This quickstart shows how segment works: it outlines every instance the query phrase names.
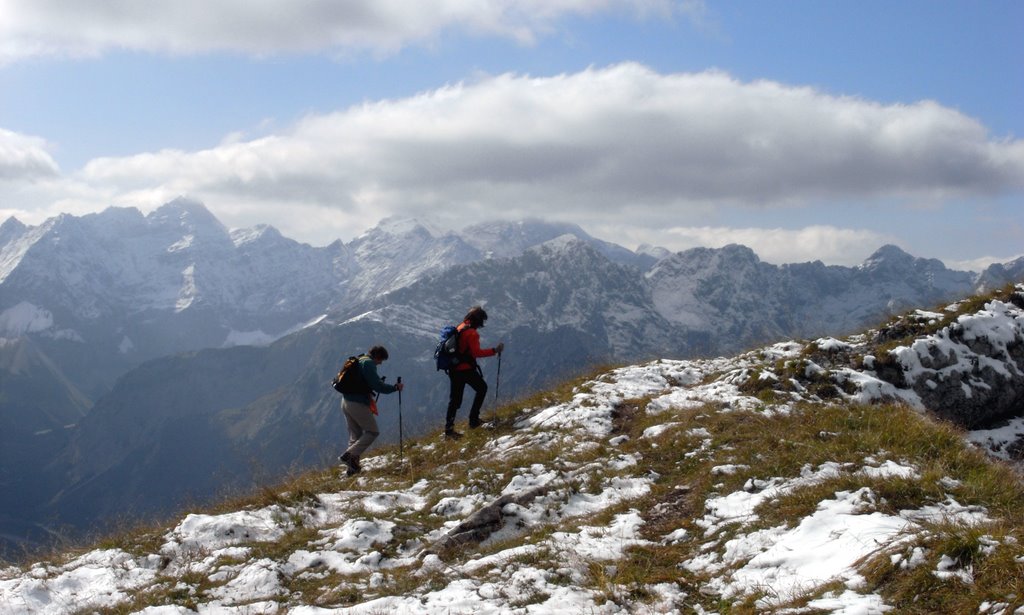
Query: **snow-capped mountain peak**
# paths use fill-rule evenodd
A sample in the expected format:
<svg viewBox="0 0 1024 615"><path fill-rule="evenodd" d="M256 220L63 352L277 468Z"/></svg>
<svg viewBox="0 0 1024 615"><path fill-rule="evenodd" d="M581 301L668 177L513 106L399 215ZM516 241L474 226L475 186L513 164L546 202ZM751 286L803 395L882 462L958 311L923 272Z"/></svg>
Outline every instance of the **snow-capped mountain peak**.
<svg viewBox="0 0 1024 615"><path fill-rule="evenodd" d="M244 245L259 242L274 243L285 239L275 227L261 224L253 227L241 229L231 229L230 236L236 248Z"/></svg>
<svg viewBox="0 0 1024 615"><path fill-rule="evenodd" d="M861 264L861 268L867 270L894 269L910 267L914 261L914 257L895 245L889 244L880 247L874 252Z"/></svg>
<svg viewBox="0 0 1024 615"><path fill-rule="evenodd" d="M168 248L172 251L193 245L207 249L222 250L231 248L232 244L229 230L200 202L182 197L180 197L152 211L146 218L153 230L168 238Z"/></svg>
<svg viewBox="0 0 1024 615"><path fill-rule="evenodd" d="M538 252L557 253L572 253L586 248L589 244L576 235L570 233L566 233L529 248L530 251Z"/></svg>
<svg viewBox="0 0 1024 615"><path fill-rule="evenodd" d="M657 262L669 256L673 253L664 247L647 244L641 244L636 250L637 254L652 256Z"/></svg>
<svg viewBox="0 0 1024 615"><path fill-rule="evenodd" d="M591 238L578 226L573 224L546 222L534 219L518 221L496 221L480 223L468 226L461 233L469 244L481 251L485 256L498 258L514 256L529 248L566 234L582 238Z"/></svg>
<svg viewBox="0 0 1024 615"><path fill-rule="evenodd" d="M22 222L12 215L0 225L0 245L4 244L11 238L19 235L24 232L27 228Z"/></svg>
<svg viewBox="0 0 1024 615"><path fill-rule="evenodd" d="M58 225L59 218L53 218L36 227L29 227L14 218L9 218L5 223L0 234L0 284L2 284L19 265L24 257L35 244L50 233L51 229Z"/></svg>
<svg viewBox="0 0 1024 615"><path fill-rule="evenodd" d="M224 227L202 202L188 197L181 196L159 207L146 217L155 221L164 222L179 221L182 227L191 228L202 226Z"/></svg>
<svg viewBox="0 0 1024 615"><path fill-rule="evenodd" d="M401 216L390 216L381 220L373 227L368 229L361 235L359 239L378 237L382 235L393 237L404 237L412 235L420 235L435 239L446 234L431 223L417 218Z"/></svg>

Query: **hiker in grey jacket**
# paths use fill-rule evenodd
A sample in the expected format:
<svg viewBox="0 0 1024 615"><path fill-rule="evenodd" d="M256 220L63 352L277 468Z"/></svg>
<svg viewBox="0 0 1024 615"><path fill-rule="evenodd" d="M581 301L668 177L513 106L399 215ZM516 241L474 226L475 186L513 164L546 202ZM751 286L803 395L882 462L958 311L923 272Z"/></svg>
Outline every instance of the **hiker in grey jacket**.
<svg viewBox="0 0 1024 615"><path fill-rule="evenodd" d="M376 419L377 412L374 393L388 394L404 389L402 382L395 385L386 384L377 372L377 366L389 358L388 351L382 346L373 346L367 354L359 357L359 368L364 386L357 392L343 393L342 409L346 419L349 435L349 446L338 459L347 466L347 475L351 476L361 471L360 457L379 435L379 430Z"/></svg>

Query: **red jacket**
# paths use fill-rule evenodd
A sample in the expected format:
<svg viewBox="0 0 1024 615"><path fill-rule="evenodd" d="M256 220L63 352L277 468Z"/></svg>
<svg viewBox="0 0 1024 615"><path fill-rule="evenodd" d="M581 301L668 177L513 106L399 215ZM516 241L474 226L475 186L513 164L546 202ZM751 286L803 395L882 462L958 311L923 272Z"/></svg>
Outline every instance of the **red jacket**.
<svg viewBox="0 0 1024 615"><path fill-rule="evenodd" d="M475 359L483 357L489 357L494 356L496 352L494 348L490 348L484 349L480 347L480 343L479 334L476 328L470 326L469 321L465 321L457 327L460 333L458 343L458 350L464 356L468 356L473 358L472 362L467 361L459 363L454 369L461 371L474 369L476 365Z"/></svg>

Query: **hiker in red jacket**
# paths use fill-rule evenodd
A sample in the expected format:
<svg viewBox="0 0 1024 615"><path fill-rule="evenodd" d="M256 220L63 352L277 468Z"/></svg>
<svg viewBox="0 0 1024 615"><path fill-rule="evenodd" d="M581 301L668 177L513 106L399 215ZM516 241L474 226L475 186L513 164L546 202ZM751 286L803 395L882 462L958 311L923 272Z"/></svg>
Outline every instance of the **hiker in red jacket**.
<svg viewBox="0 0 1024 615"><path fill-rule="evenodd" d="M492 348L484 349L480 347L480 341L478 329L483 327L488 315L481 306L474 306L467 313L463 322L459 325L458 352L463 359L448 372L450 383L450 395L444 434L447 438L458 439L463 435L454 429L455 416L462 403L465 388L467 384L476 392L469 414L469 428L474 429L482 425L480 413L488 388L476 359L493 356L502 352L504 347L503 342Z"/></svg>

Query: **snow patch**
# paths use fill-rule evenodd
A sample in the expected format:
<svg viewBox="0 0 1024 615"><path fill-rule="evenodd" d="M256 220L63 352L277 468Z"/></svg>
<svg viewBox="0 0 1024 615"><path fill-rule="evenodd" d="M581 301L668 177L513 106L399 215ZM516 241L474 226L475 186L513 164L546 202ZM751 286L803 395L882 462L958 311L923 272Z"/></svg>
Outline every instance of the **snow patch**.
<svg viewBox="0 0 1024 615"><path fill-rule="evenodd" d="M36 333L53 327L54 323L52 314L47 310L25 301L23 301L0 313L0 335L16 338L31 333Z"/></svg>
<svg viewBox="0 0 1024 615"><path fill-rule="evenodd" d="M841 341L831 337L817 339L813 342L816 347L823 351L832 352L847 351L851 349L851 344Z"/></svg>
<svg viewBox="0 0 1024 615"><path fill-rule="evenodd" d="M216 549L248 542L268 542L281 538L289 528L280 522L288 516L279 506L273 506L253 511L238 511L220 515L188 514L166 537L167 541L160 551L169 552L194 551Z"/></svg>
<svg viewBox="0 0 1024 615"><path fill-rule="evenodd" d="M138 558L116 549L89 552L63 566L34 565L25 576L0 581L0 613L21 613L62 614L88 608L114 607L128 598L128 593L135 589L152 583L158 574L160 557L155 555Z"/></svg>
<svg viewBox="0 0 1024 615"><path fill-rule="evenodd" d="M265 346L274 342L278 337L266 333L261 330L243 332L232 330L228 334L222 345L224 348L236 346Z"/></svg>

